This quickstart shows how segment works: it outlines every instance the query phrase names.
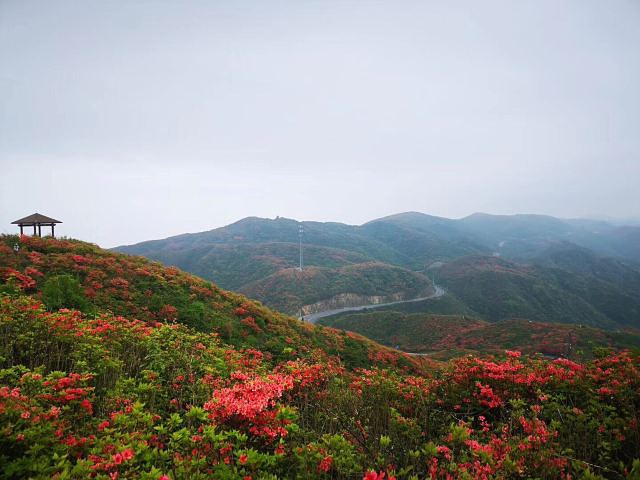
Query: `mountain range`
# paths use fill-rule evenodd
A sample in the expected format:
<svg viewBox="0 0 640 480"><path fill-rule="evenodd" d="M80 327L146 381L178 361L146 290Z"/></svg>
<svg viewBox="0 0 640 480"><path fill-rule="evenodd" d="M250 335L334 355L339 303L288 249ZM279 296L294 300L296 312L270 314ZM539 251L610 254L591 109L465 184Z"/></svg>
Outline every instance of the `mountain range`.
<svg viewBox="0 0 640 480"><path fill-rule="evenodd" d="M451 219L414 212L408 212L377 219L358 226L332 222L301 222L284 218L268 219L249 217L227 226L205 232L187 234L115 248L120 252L139 255L184 269L229 289L243 293L285 313L308 313L350 306L384 303L428 296L433 293L433 281L447 289L445 297L425 303L423 312L469 315L489 323L518 317L542 322L567 323L612 329L635 329L640 327L640 227L615 225L604 221L558 218L540 215L492 215L479 213L460 219ZM304 227L304 269L299 271L298 228Z"/></svg>

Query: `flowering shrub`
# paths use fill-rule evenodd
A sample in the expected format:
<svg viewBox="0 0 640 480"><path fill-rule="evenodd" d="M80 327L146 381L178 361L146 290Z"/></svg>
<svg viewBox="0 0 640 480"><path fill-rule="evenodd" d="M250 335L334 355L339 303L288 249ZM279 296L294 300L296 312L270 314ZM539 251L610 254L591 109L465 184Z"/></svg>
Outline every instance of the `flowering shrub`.
<svg viewBox="0 0 640 480"><path fill-rule="evenodd" d="M500 356L468 356L440 364L416 364L352 335L323 330L272 314L257 305L175 271L106 254L98 255L93 247L73 242L26 238L20 252L0 250L5 294L0 292L0 478L193 479L217 478L482 479L527 478L553 479L636 478L640 475L640 357L627 351L609 353L587 363L527 356L512 350ZM41 301L39 288L48 277L78 270L84 288L95 288L96 310L86 313L67 308L50 312ZM205 332L179 323L185 306L178 297L153 299L168 284L174 293L183 291L192 302L209 302L204 318L220 328ZM242 350L224 342L227 338L240 342L240 332L250 328L258 345L242 345ZM35 283L27 288L15 273L28 276ZM237 331L223 332L223 322L232 322ZM252 318L263 332L254 331L246 318ZM177 323L158 314L177 315ZM338 346L346 363L336 356Z"/></svg>
<svg viewBox="0 0 640 480"><path fill-rule="evenodd" d="M197 478L200 474L253 479L268 472L282 476L331 477L398 478L501 478L506 475L569 479L588 471L630 474L640 449L637 413L640 388L640 359L624 351L584 365L562 359L550 361L509 354L506 360L470 357L455 360L431 376L413 376L385 369L364 369L352 372L330 362L285 361L275 365L258 351L239 352L222 345L215 335L200 334L182 326L136 320L104 314L91 318L71 309L52 314L30 296L0 296L0 332L2 336L0 382L0 460L4 476L54 477L74 472L75 477L146 478Z"/></svg>
<svg viewBox="0 0 640 480"><path fill-rule="evenodd" d="M223 291L210 283L174 268L168 268L143 258L112 253L80 241L33 237L0 236L0 291L25 292L42 299L49 309L70 308L90 313L107 311L122 317L149 322L181 323L203 332L216 332L226 342L240 348L256 347L280 360L295 360L299 354L341 357L350 366L365 366L373 363L383 365L393 364L421 372L424 362L392 351L358 335L345 344L346 333L333 329L318 329L275 313L239 295ZM15 243L21 244L18 251L12 250Z"/></svg>

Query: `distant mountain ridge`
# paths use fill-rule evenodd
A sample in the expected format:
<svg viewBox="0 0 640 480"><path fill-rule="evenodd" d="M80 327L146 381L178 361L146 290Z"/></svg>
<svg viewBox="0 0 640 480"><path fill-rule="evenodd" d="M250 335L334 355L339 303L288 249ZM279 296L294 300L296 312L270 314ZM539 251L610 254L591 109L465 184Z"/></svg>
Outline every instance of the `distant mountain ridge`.
<svg viewBox="0 0 640 480"><path fill-rule="evenodd" d="M139 255L187 270L230 289L244 293L286 313L298 313L301 308L353 294L363 297L382 296L408 299L432 288L429 276L434 277L470 309L491 322L513 316L551 322L568 322L615 328L620 325L640 325L640 304L630 292L640 284L640 227L615 225L602 221L574 219L565 220L543 215L494 215L478 213L459 219L451 219L414 212L406 212L373 220L361 225L350 225L334 222L302 222L280 217L273 219L248 217L227 226L204 232L187 234L115 248L120 252ZM306 275L295 275L299 260L298 227L304 225L304 251ZM521 274L504 271L507 263ZM430 268L442 262L443 268Z"/></svg>
<svg viewBox="0 0 640 480"><path fill-rule="evenodd" d="M411 233L415 236L421 236L422 241L436 244L440 241L457 242L459 252L452 248L440 254L445 259L457 253L491 253L514 242L521 248L506 249L506 256L525 256L534 244L545 248L554 242L567 241L594 250L597 254L623 258L640 264L640 226L621 226L599 220L577 219L561 219L549 216L532 214L498 215L476 213L460 219L451 219L423 214L418 212L406 212L372 220L361 225L351 225L335 222L299 221L282 217L271 219L256 217L247 217L229 225L204 232L182 234L159 240L150 240L131 245L123 245L113 249L120 251L134 251L139 254L196 247L213 244L280 242L297 244L298 225L302 224L305 229L305 243L359 252L368 256L373 255L381 261L390 260L412 262L400 245L389 244L383 239L391 233ZM432 250L430 254L435 258L438 253Z"/></svg>

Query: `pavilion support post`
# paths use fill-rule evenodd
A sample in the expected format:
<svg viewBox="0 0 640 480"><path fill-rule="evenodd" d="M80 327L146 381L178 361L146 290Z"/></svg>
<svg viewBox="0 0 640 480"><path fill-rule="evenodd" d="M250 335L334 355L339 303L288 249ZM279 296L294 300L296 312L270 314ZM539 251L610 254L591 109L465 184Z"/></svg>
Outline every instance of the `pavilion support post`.
<svg viewBox="0 0 640 480"><path fill-rule="evenodd" d="M23 224L19 224L20 230L20 234L22 237L23 233Z"/></svg>
<svg viewBox="0 0 640 480"><path fill-rule="evenodd" d="M34 222L33 229L33 236L36 236L37 232L36 229L36 225Z"/></svg>
<svg viewBox="0 0 640 480"><path fill-rule="evenodd" d="M52 223L51 226L51 234L52 238L55 238L54 231L55 224Z"/></svg>
<svg viewBox="0 0 640 480"><path fill-rule="evenodd" d="M38 237L39 237L43 236L41 234L41 225L42 224L38 223Z"/></svg>

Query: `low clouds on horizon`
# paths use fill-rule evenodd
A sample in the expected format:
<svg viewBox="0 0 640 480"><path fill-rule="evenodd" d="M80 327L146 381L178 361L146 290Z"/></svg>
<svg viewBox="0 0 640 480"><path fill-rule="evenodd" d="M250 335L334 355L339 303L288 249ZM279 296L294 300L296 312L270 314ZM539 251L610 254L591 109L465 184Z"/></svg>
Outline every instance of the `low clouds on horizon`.
<svg viewBox="0 0 640 480"><path fill-rule="evenodd" d="M417 1L136 1L7 1L0 4L0 232L13 232L11 221L36 211L64 220L60 233L110 246L219 227L249 215L358 223L395 212L416 211L456 218L478 211L493 213L539 213L565 217L640 218L640 90L640 3L632 1L421 2Z"/></svg>

